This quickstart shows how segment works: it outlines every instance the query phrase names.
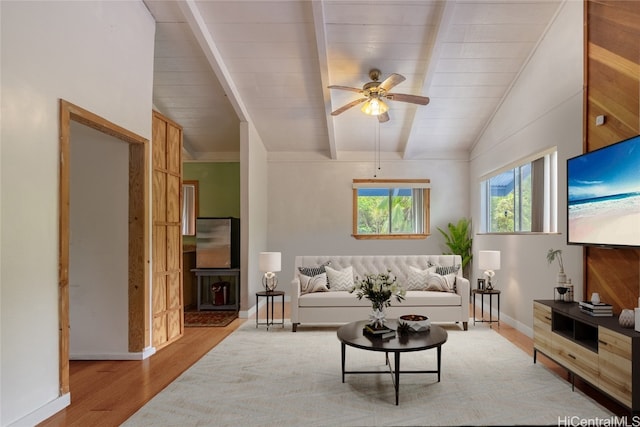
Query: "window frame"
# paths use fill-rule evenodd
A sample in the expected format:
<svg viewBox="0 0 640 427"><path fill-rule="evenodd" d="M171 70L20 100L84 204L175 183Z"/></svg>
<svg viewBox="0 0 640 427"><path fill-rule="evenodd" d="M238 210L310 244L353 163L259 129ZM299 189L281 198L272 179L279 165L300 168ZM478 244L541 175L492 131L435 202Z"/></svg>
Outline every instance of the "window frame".
<svg viewBox="0 0 640 427"><path fill-rule="evenodd" d="M199 180L182 180L182 189L181 200L182 208L181 230L182 236L196 236L196 219L199 215ZM192 196L190 199L187 195L188 188L191 188Z"/></svg>
<svg viewBox="0 0 640 427"><path fill-rule="evenodd" d="M352 237L359 240L373 240L426 239L430 234L430 179L353 179L352 200L353 206L352 229ZM358 189L367 187L372 188L384 188L388 189L401 188L416 188L422 190L423 215L423 229L421 233L370 234L358 234Z"/></svg>
<svg viewBox="0 0 640 427"><path fill-rule="evenodd" d="M480 177L481 222L482 234L509 235L513 234L524 235L547 234L558 234L558 186L557 147L554 146L541 152L526 157ZM521 180L521 168L529 164L531 168L531 225L532 231L522 231L522 221L520 207L514 209L514 230L508 231L491 231L491 225L492 217L490 180L506 172L512 172L517 170L517 180ZM517 197L521 198L522 182L514 183L514 193L517 185L521 192L514 195L514 203ZM539 229L534 230L536 224ZM534 173L540 175L535 177Z"/></svg>

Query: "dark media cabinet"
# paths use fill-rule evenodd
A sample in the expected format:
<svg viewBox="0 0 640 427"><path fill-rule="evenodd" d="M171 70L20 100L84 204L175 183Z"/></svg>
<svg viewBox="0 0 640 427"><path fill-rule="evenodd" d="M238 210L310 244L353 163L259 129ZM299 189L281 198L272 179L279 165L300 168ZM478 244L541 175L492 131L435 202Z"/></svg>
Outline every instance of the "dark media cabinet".
<svg viewBox="0 0 640 427"><path fill-rule="evenodd" d="M535 300L533 306L534 364L539 351L569 371L572 381L576 375L625 406L634 414L640 413L640 333L634 330L620 327L616 315L609 317L596 317L583 313L580 309L578 303L571 303L548 300Z"/></svg>

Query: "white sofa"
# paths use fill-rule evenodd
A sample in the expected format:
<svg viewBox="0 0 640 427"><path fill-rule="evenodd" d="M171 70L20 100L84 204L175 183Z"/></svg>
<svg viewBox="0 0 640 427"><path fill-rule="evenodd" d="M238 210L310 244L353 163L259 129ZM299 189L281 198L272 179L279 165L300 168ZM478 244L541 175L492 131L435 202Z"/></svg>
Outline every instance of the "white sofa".
<svg viewBox="0 0 640 427"><path fill-rule="evenodd" d="M344 291L316 292L301 294L299 267L316 267L330 262L329 266L337 270L352 266L354 275L361 280L365 275L391 272L397 279L397 283L402 285L406 282L411 266L424 270L432 265L453 266L461 264L461 257L457 255L396 255L391 256L295 256L295 276L292 281L291 298L291 317L293 333L300 325L338 324L367 319L372 311L371 302L365 298L358 300L355 293ZM456 292L444 292L415 290L407 291L404 301L399 302L392 298L391 307L386 308L385 312L388 318L395 318L405 314L420 314L428 316L432 322L452 322L461 323L463 329L467 330L469 318L470 284L462 275L461 267L455 276Z"/></svg>

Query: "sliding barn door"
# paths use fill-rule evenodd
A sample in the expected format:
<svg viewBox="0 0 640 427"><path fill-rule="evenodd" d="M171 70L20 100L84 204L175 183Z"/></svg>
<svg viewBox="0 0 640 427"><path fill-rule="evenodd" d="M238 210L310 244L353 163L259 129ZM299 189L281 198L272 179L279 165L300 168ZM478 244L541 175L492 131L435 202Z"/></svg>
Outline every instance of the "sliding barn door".
<svg viewBox="0 0 640 427"><path fill-rule="evenodd" d="M181 337L183 332L182 254L181 213L182 131L181 127L155 111L153 117L152 151L153 163L153 228L152 243L153 247L152 330L152 343L158 350Z"/></svg>

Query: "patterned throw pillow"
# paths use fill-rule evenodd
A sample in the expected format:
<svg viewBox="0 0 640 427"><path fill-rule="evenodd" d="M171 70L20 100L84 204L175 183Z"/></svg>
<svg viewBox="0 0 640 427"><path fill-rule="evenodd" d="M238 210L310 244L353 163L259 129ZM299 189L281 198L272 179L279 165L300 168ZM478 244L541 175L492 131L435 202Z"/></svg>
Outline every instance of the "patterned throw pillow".
<svg viewBox="0 0 640 427"><path fill-rule="evenodd" d="M350 266L342 270L336 270L332 268L327 266L325 268L329 284L330 291L347 291L351 290L354 286L353 272L353 268Z"/></svg>
<svg viewBox="0 0 640 427"><path fill-rule="evenodd" d="M316 276L325 273L325 267L329 265L330 265L330 261L327 261L327 262L319 266L315 267L298 267L299 272L304 275L309 276Z"/></svg>
<svg viewBox="0 0 640 427"><path fill-rule="evenodd" d="M455 273L444 275L439 274L435 273L431 273L427 280L427 286L425 290L429 291L450 292L455 292Z"/></svg>
<svg viewBox="0 0 640 427"><path fill-rule="evenodd" d="M410 266L410 270L407 277L407 281L404 287L406 291L413 290L424 290L427 286L427 281L430 274L434 273L437 267L430 267L425 270L421 270L415 267Z"/></svg>
<svg viewBox="0 0 640 427"><path fill-rule="evenodd" d="M314 276L309 276L302 274L300 276L300 286L301 294L305 294L315 292L324 292L329 291L327 284L327 277L326 273L322 273Z"/></svg>
<svg viewBox="0 0 640 427"><path fill-rule="evenodd" d="M331 264L331 261L328 261L319 266L313 267L298 267L298 269L301 275L311 276L311 277L319 275L325 273L325 267ZM329 283L327 278L326 286L329 287Z"/></svg>
<svg viewBox="0 0 640 427"><path fill-rule="evenodd" d="M441 275L456 274L457 274L460 268L460 267L459 263L458 265L444 267L446 266L436 266L435 274L436 273Z"/></svg>

